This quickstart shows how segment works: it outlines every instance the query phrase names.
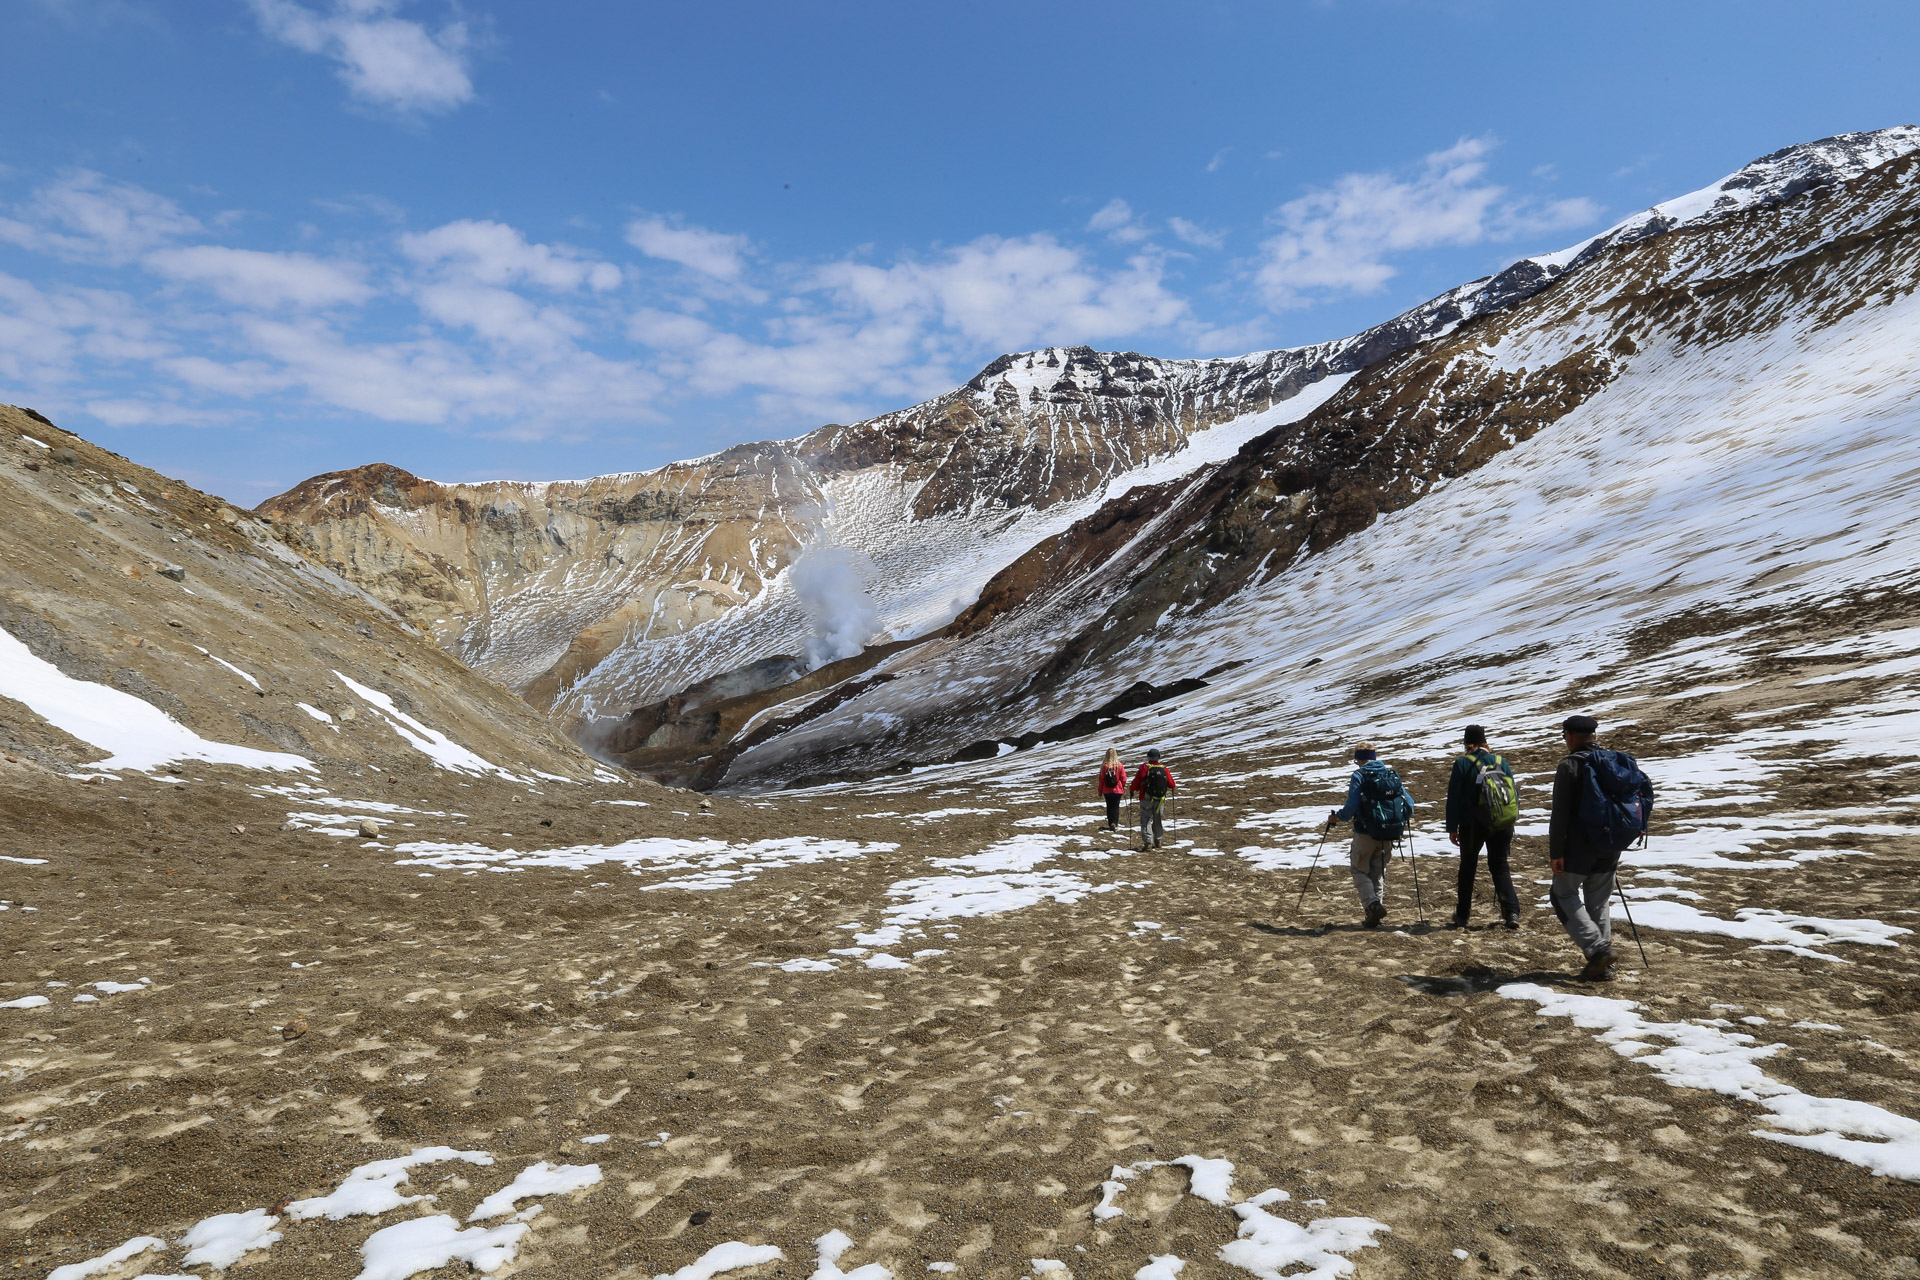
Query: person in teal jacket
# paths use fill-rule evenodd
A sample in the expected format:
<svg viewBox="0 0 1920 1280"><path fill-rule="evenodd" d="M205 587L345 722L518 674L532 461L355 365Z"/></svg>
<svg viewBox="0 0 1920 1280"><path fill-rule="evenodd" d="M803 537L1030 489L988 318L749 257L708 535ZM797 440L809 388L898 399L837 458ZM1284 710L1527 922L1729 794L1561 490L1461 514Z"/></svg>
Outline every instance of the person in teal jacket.
<svg viewBox="0 0 1920 1280"><path fill-rule="evenodd" d="M1388 913L1384 894L1386 873L1391 853L1414 807L1397 774L1378 758L1378 752L1369 742L1358 744L1352 756L1357 767L1350 776L1345 805L1329 815L1329 824L1353 820L1354 828L1348 860L1356 892L1363 909L1363 927L1376 930ZM1373 830L1373 820L1384 808L1392 822L1389 830ZM1375 803L1367 803L1370 792Z"/></svg>

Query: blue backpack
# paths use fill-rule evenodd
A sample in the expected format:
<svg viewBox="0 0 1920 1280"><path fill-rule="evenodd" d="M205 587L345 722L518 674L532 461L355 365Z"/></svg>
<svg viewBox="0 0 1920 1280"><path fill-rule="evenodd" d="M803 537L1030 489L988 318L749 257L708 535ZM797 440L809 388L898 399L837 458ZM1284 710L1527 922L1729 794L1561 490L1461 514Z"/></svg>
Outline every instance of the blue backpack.
<svg viewBox="0 0 1920 1280"><path fill-rule="evenodd" d="M1356 830L1380 840L1396 841L1404 835L1406 820L1411 817L1413 806L1396 772L1383 765L1376 767L1364 767L1359 771L1361 780L1359 800L1353 820Z"/></svg>
<svg viewBox="0 0 1920 1280"><path fill-rule="evenodd" d="M1586 754L1574 827L1586 845L1618 855L1645 836L1653 804L1652 785L1631 754L1594 747Z"/></svg>

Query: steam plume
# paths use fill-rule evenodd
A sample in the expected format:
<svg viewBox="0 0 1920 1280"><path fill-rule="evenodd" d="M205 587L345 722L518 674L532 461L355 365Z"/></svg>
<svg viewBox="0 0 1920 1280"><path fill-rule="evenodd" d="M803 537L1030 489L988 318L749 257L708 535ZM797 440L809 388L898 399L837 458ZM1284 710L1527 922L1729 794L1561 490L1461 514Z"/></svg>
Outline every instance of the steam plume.
<svg viewBox="0 0 1920 1280"><path fill-rule="evenodd" d="M812 629L802 652L809 670L860 653L877 630L877 609L863 583L861 569L872 570L866 559L847 547L814 544L793 562L790 569L791 581Z"/></svg>

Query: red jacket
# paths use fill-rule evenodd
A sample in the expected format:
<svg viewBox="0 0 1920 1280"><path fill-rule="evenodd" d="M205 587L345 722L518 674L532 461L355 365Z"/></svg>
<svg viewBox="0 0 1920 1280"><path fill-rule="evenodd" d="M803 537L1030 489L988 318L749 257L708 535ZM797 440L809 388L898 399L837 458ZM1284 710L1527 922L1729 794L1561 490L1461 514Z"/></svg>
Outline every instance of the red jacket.
<svg viewBox="0 0 1920 1280"><path fill-rule="evenodd" d="M1118 767L1117 778L1110 787L1105 780L1106 768L1104 764L1096 775L1096 782L1098 793L1102 795L1120 795L1125 793L1127 780L1127 769L1122 761Z"/></svg>
<svg viewBox="0 0 1920 1280"><path fill-rule="evenodd" d="M1177 790L1177 783L1169 768L1164 763L1156 762L1151 762L1140 767L1133 780L1129 789L1132 794L1144 795L1144 785L1147 772L1150 768L1157 767L1164 769L1166 773L1169 792Z"/></svg>

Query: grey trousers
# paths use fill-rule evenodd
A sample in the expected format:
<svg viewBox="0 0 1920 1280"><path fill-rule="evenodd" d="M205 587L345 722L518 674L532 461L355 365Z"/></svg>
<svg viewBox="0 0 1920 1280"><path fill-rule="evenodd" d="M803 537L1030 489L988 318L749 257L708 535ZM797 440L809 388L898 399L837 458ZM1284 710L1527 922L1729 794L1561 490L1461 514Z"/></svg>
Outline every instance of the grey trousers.
<svg viewBox="0 0 1920 1280"><path fill-rule="evenodd" d="M1356 890L1363 909L1377 901L1384 901L1384 879L1393 847L1392 843L1355 831L1350 848L1350 867Z"/></svg>
<svg viewBox="0 0 1920 1280"><path fill-rule="evenodd" d="M1606 871L1590 874L1572 873L1553 875L1549 897L1555 913L1568 934L1588 959L1598 952L1611 949L1610 899L1614 891L1615 872Z"/></svg>
<svg viewBox="0 0 1920 1280"><path fill-rule="evenodd" d="M1141 834L1143 845L1159 844L1164 838L1164 810L1165 798L1155 799L1142 796L1139 802Z"/></svg>

